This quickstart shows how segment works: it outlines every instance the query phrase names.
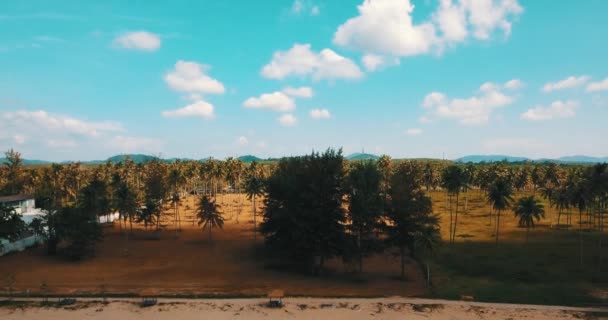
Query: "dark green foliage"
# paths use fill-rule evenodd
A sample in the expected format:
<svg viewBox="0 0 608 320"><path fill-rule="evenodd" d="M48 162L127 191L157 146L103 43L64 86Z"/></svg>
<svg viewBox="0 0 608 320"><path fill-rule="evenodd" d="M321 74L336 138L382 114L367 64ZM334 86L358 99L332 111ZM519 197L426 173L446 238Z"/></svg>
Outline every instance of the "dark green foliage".
<svg viewBox="0 0 608 320"><path fill-rule="evenodd" d="M22 233L26 230L26 226L22 219L20 215L16 213L14 209L11 207L4 206L0 204L0 239L7 239L10 241L14 241L19 239Z"/></svg>
<svg viewBox="0 0 608 320"><path fill-rule="evenodd" d="M535 220L538 221L542 218L544 218L545 211L544 210L544 206L533 196L520 198L514 205L513 209L515 216L519 218L519 226L527 228L526 235L526 241L527 241L530 228L533 228L535 225Z"/></svg>
<svg viewBox="0 0 608 320"><path fill-rule="evenodd" d="M350 223L349 227L351 238L351 242L355 242L356 255L359 261L359 271L362 272L362 263L363 257L378 250L378 242L373 233L380 230L383 205L383 200L380 194L381 174L378 167L374 161L363 161L354 163L348 175L349 215Z"/></svg>
<svg viewBox="0 0 608 320"><path fill-rule="evenodd" d="M53 212L49 212L38 225L44 226L37 231L42 233L47 239L50 254L55 254L57 247L60 243L66 244L63 251L65 255L75 260L80 259L87 255L94 253L95 243L102 239L102 231L96 216L85 210L79 207L73 206L68 206Z"/></svg>
<svg viewBox="0 0 608 320"><path fill-rule="evenodd" d="M322 154L316 153L307 156L282 159L274 172L267 180L266 189L267 196L265 203L264 221L261 225L261 231L265 236L267 245L300 260L311 261L316 258L315 264L322 269L325 259L340 254L342 250L345 236L345 211L342 206L344 195L344 163L341 150L337 151L330 149Z"/></svg>
<svg viewBox="0 0 608 320"><path fill-rule="evenodd" d="M418 177L421 175L420 169L412 163L403 163L397 167L391 179L389 192L390 200L387 212L390 223L386 226L388 244L398 248L401 256L402 277L404 274L404 257L407 249L410 255L414 257L419 253L432 249L440 240L438 217L432 213L432 206L430 198L426 196L421 187Z"/></svg>
<svg viewBox="0 0 608 320"><path fill-rule="evenodd" d="M203 231L207 229L209 238L209 242L211 242L211 233L212 229L217 228L222 229L224 224L224 219L221 212L219 211L220 205L216 204L215 201L211 201L208 196L204 195L201 198L197 209L198 225L202 227Z"/></svg>
<svg viewBox="0 0 608 320"><path fill-rule="evenodd" d="M109 190L106 182L97 175L95 175L91 182L81 190L78 199L78 207L86 213L96 217L107 215L111 210L110 204Z"/></svg>

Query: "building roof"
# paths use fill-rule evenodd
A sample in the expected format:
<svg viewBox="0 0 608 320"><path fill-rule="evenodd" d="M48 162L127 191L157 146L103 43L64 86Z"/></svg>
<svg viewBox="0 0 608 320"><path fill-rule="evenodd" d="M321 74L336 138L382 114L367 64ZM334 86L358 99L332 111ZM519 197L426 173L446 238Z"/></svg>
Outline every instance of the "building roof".
<svg viewBox="0 0 608 320"><path fill-rule="evenodd" d="M6 203L20 201L32 199L34 199L34 197L29 195L25 195L21 194L22 195L14 195L4 196L0 196L0 203Z"/></svg>

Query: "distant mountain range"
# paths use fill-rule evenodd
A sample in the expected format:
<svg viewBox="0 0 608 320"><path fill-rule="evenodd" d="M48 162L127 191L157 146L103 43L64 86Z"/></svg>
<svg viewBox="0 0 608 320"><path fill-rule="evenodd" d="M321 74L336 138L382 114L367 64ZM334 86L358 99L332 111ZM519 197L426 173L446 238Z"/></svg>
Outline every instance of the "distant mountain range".
<svg viewBox="0 0 608 320"><path fill-rule="evenodd" d="M501 162L545 162L568 163L597 163L608 162L608 157L593 157L581 155L570 156L566 156L555 159L534 159L523 157L519 157L504 155L469 155L453 160L462 163ZM81 164L99 164L109 162L115 163L124 161L128 156L136 163L143 163L159 158L155 156L140 154L124 154L122 155L116 155L104 160L82 161ZM347 160L377 160L380 156L366 153L354 153L346 156ZM246 163L276 160L279 159L263 159L253 155L246 155L236 158ZM23 159L23 165L41 165L54 163L50 161L27 159ZM186 158L159 159L171 163L180 160L180 161L193 160ZM0 163L6 163L6 158L0 158ZM65 161L59 163L69 163L74 161Z"/></svg>
<svg viewBox="0 0 608 320"><path fill-rule="evenodd" d="M525 161L534 162L547 162L570 163L597 163L608 162L608 157L593 157L580 155L570 156L566 156L555 159L541 158L543 159L534 159L523 157L518 157L503 155L470 155L459 158L454 161L459 162L465 163L472 162L470 163L490 162L527 162Z"/></svg>

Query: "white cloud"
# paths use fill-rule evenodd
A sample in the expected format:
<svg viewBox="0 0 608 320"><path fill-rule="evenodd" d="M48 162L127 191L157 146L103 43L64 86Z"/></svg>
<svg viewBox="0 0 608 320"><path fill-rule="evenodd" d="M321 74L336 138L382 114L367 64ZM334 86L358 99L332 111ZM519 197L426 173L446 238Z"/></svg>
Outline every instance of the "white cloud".
<svg viewBox="0 0 608 320"><path fill-rule="evenodd" d="M311 10L310 14L314 16L319 15L320 13L320 11L319 6L316 5L312 7Z"/></svg>
<svg viewBox="0 0 608 320"><path fill-rule="evenodd" d="M433 15L433 20L443 34L443 36L447 42L459 42L464 40L468 36L466 13L464 6L453 4L451 0L441 0L440 5L436 12Z"/></svg>
<svg viewBox="0 0 608 320"><path fill-rule="evenodd" d="M7 112L3 113L0 119L0 123L2 123L2 127L8 128L13 127L27 127L34 131L45 130L61 133L89 136L97 136L105 132L115 132L124 130L120 124L116 122L106 121L96 122L86 121L67 116L59 115L54 115L42 110L36 111L23 111Z"/></svg>
<svg viewBox="0 0 608 320"><path fill-rule="evenodd" d="M588 92L607 91L608 91L608 78L605 78L604 80L596 82L589 83L586 88L587 93Z"/></svg>
<svg viewBox="0 0 608 320"><path fill-rule="evenodd" d="M276 79L283 79L290 76L298 76L300 77L311 76L313 80L331 79L358 79L363 77L363 73L357 65L353 61L338 54L332 50L327 48L322 50L318 53L311 51L310 44L296 44L287 51L278 51L274 53L271 62L262 68L261 73L265 78Z"/></svg>
<svg viewBox="0 0 608 320"><path fill-rule="evenodd" d="M362 63L367 71L376 71L381 69L386 66L392 65L396 65L400 64L399 58L387 57L383 56L374 54L365 54L361 59Z"/></svg>
<svg viewBox="0 0 608 320"><path fill-rule="evenodd" d="M517 89L522 88L524 84L523 83L520 79L513 79L509 81L507 81L504 85L504 87L508 89Z"/></svg>
<svg viewBox="0 0 608 320"><path fill-rule="evenodd" d="M431 23L427 22L415 25L411 15L414 9L409 0L381 0L375 1L366 0L358 7L359 15L348 20L338 28L334 35L333 42L338 45L352 48L369 53L382 54L394 56L407 56L428 53L436 41L435 28Z"/></svg>
<svg viewBox="0 0 608 320"><path fill-rule="evenodd" d="M246 100L242 105L247 108L258 109L267 109L276 111L283 112L293 111L296 106L294 100L286 94L282 92L276 91L277 92L263 94L259 97L251 97Z"/></svg>
<svg viewBox="0 0 608 320"><path fill-rule="evenodd" d="M162 116L167 118L188 117L200 117L206 119L212 119L214 116L214 109L213 105L203 100L199 100L191 104L179 109L164 111L162 112Z"/></svg>
<svg viewBox="0 0 608 320"><path fill-rule="evenodd" d="M562 80L555 82L551 82L547 83L543 86L542 91L547 92L572 88L580 86L585 84L590 78L589 76L584 75L580 76L571 76Z"/></svg>
<svg viewBox="0 0 608 320"><path fill-rule="evenodd" d="M293 126L295 125L297 121L296 117L291 114L285 114L278 118L279 123L284 126Z"/></svg>
<svg viewBox="0 0 608 320"><path fill-rule="evenodd" d="M144 31L138 31L134 32L129 32L117 37L114 41L114 44L120 47L128 49L134 49L146 51L155 51L159 49L161 45L160 37L156 34L150 32Z"/></svg>
<svg viewBox="0 0 608 320"><path fill-rule="evenodd" d="M244 136L241 136L237 138L237 144L241 146L245 146L246 145L249 143L248 138Z"/></svg>
<svg viewBox="0 0 608 320"><path fill-rule="evenodd" d="M301 98L309 98L313 97L314 94L312 89L313 88L304 86L304 87L295 88L291 87L286 87L281 91L289 96Z"/></svg>
<svg viewBox="0 0 608 320"><path fill-rule="evenodd" d="M331 118L331 116L330 112L326 109L314 109L310 111L310 117L314 119L327 119Z"/></svg>
<svg viewBox="0 0 608 320"><path fill-rule="evenodd" d="M555 118L565 118L574 117L576 113L575 111L579 104L577 101L563 101L560 100L553 102L550 106L546 107L540 105L528 110L521 114L521 118L527 120L532 121L536 121L549 120Z"/></svg>
<svg viewBox="0 0 608 320"><path fill-rule="evenodd" d="M458 120L461 124L470 125L475 125L484 124L488 122L492 113L497 109L507 106L513 102L514 98L501 92L498 86L491 83L485 83L480 88L479 94L466 98L455 98L451 99L441 92L433 92L425 96L422 105L425 109L429 110L429 114L423 117L426 121L430 120L431 115L438 117Z"/></svg>
<svg viewBox="0 0 608 320"><path fill-rule="evenodd" d="M519 4L517 0L462 0L461 5L468 14L468 20L472 27L473 31L473 36L478 39L483 40L489 39L494 30L499 29L507 36L511 34L512 23L509 18L515 17L522 13L523 9Z"/></svg>
<svg viewBox="0 0 608 320"><path fill-rule="evenodd" d="M177 61L173 70L167 73L164 79L168 86L173 90L183 92L207 94L222 94L226 91L224 85L219 81L210 77L205 73L208 71L209 67L196 62L180 60Z"/></svg>
<svg viewBox="0 0 608 320"><path fill-rule="evenodd" d="M414 136L421 135L423 132L423 130L418 128L410 128L406 130L406 135L410 136Z"/></svg>
<svg viewBox="0 0 608 320"><path fill-rule="evenodd" d="M488 40L496 30L501 30L505 36L510 35L512 25L511 21L523 12L523 8L519 5L517 0L462 0L457 2L450 0L440 0L439 6L431 15L430 19L415 24L413 16L415 7L410 0L364 0L362 4L358 6L359 15L349 19L338 28L334 35L333 42L338 45L355 49L365 53L401 57L432 53L440 53L445 46L465 41L470 34L475 38L481 40Z"/></svg>

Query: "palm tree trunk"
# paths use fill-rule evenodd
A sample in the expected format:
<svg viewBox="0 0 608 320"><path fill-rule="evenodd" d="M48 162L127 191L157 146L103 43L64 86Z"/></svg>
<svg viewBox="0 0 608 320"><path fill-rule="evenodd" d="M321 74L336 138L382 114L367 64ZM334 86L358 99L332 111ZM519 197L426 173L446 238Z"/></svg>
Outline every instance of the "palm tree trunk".
<svg viewBox="0 0 608 320"><path fill-rule="evenodd" d="M530 226L527 226L526 235L526 243L528 243L529 236Z"/></svg>
<svg viewBox="0 0 608 320"><path fill-rule="evenodd" d="M450 214L449 234L450 243L451 243L453 226L453 217L452 202L451 195L447 195L448 203Z"/></svg>
<svg viewBox="0 0 608 320"><path fill-rule="evenodd" d="M500 219L501 209L497 210L496 231L496 245L498 245L499 239L499 235Z"/></svg>
<svg viewBox="0 0 608 320"><path fill-rule="evenodd" d="M256 217L256 195L253 195L253 209L254 227L254 231L253 229L254 235L254 244L257 240L257 234Z"/></svg>
<svg viewBox="0 0 608 320"><path fill-rule="evenodd" d="M456 242L455 241L456 232L458 217L458 211L459 197L459 193L457 193L456 196L456 204L455 217L453 229L452 236L452 243Z"/></svg>

